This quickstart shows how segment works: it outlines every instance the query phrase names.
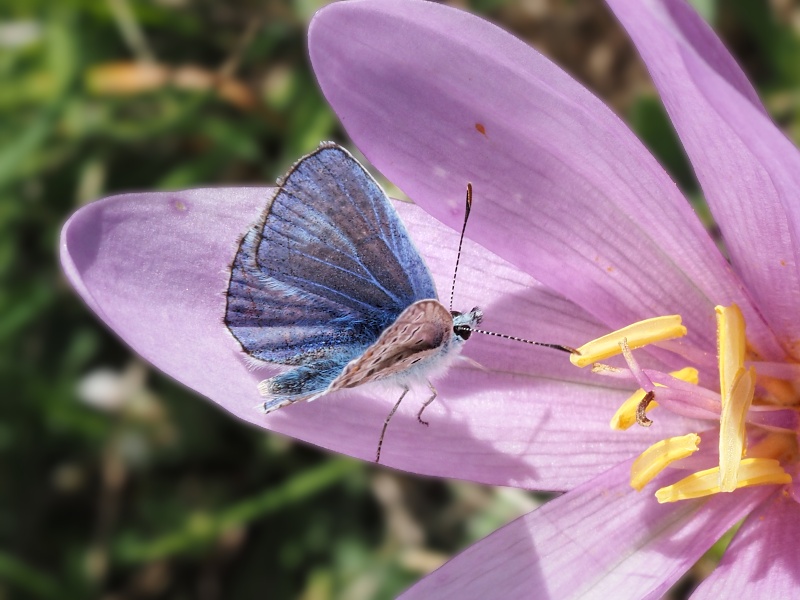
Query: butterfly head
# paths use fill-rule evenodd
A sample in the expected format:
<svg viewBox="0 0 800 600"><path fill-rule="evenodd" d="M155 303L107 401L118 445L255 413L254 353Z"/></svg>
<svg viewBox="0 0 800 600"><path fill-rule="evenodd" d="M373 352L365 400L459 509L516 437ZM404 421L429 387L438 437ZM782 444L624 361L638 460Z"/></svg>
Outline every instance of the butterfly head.
<svg viewBox="0 0 800 600"><path fill-rule="evenodd" d="M453 331L456 336L462 340L466 341L471 335L478 324L482 321L483 313L480 308L476 307L466 313L451 311L453 319Z"/></svg>

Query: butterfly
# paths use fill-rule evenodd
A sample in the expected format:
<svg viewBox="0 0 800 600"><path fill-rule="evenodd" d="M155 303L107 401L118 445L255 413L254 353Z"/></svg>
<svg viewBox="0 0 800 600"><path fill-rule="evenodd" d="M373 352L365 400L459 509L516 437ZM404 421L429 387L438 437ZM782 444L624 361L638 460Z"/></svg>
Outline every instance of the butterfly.
<svg viewBox="0 0 800 600"><path fill-rule="evenodd" d="M310 401L337 390L356 387L376 380L397 383L403 392L385 421L374 459L379 462L384 435L389 422L414 381L427 381L431 394L416 415L423 425L422 412L438 395L429 378L449 367L484 316L478 307L464 313L451 311L438 300L432 277L388 197L375 180L347 150L333 143L325 143L298 161L281 181L258 223L245 234L234 257L226 298L225 324L249 358L290 368L257 384L264 401L261 407L266 414L298 401ZM468 207L471 202L471 185L468 190Z"/></svg>

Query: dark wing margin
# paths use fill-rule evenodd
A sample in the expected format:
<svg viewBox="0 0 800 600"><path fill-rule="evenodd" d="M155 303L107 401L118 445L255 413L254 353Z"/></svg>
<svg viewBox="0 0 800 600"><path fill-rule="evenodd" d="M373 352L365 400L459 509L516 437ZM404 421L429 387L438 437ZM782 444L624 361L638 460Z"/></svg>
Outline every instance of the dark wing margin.
<svg viewBox="0 0 800 600"><path fill-rule="evenodd" d="M297 162L284 179L259 222L242 240L231 268L225 322L246 352L257 359L297 366L328 357L352 357L375 341L380 334L408 306L419 299L436 297L433 281L391 203L375 180L346 150L334 144L325 144Z"/></svg>

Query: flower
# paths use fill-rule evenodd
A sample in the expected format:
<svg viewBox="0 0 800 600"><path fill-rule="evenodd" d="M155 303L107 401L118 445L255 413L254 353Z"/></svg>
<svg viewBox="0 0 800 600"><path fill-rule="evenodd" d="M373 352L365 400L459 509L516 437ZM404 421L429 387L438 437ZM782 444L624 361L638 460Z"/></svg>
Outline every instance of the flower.
<svg viewBox="0 0 800 600"><path fill-rule="evenodd" d="M265 416L259 412L258 382L269 376L271 367L253 370L222 322L229 269L240 238L260 216L272 191L267 188L218 188L171 192L143 192L115 196L81 207L64 226L61 241L62 264L66 275L88 306L138 354L171 376L245 421L349 455L373 461L380 429L400 390L347 390L311 403L297 404ZM607 429L607 412L629 394L630 383L603 380L571 366L562 353L488 337L474 337L466 345L465 354L488 369L455 366L451 374L435 382L440 396L425 412L431 427L421 427L415 417L429 390L412 390L393 419L383 446L382 463L412 472L527 488L567 490L627 458L665 434L681 434L692 421L671 415L659 420L660 432L638 429L623 437ZM608 331L606 324L468 239L464 245L454 308L483 307L486 329L547 341L576 345ZM433 220L418 207L401 202L396 206L435 279L441 298L449 297L459 233ZM453 222L460 228L466 179L457 179L446 197L452 201ZM489 205L479 189L468 233L479 231ZM536 225L525 212L517 217L531 228ZM509 255L518 241L505 238Z"/></svg>
<svg viewBox="0 0 800 600"><path fill-rule="evenodd" d="M310 56L321 87L354 142L381 171L428 212L453 228L458 224L457 184L471 180L476 194L470 237L586 312L578 318L616 330L650 317L678 315L686 329L669 341L635 350L653 340L647 336L629 345L625 333L612 334L612 343L626 358L618 367L595 366L597 379L637 381L629 389L641 387L612 420L619 429L636 420L647 426L649 409L660 439L617 464L596 435L584 394L562 381L548 402L556 410L571 404L573 416L560 424L555 414L531 434L531 449L556 426L573 427L573 443L544 444L547 460L560 465L577 465L588 455L607 458L608 469L475 545L411 589L405 597L660 597L728 528L745 519L718 568L696 591L696 597L724 597L744 589L753 597L792 596L800 566L791 544L800 532L800 510L792 482L798 473L797 425L800 323L795 316L800 294L798 269L800 154L769 119L753 88L713 32L683 0L609 0L609 4L638 47L686 150L723 237L729 261L718 251L678 189L644 147L610 110L548 60L498 28L465 13L427 2L360 0L332 5L319 13L310 27ZM558 490L564 479L542 471L535 485ZM565 312L560 322L579 332L576 315ZM516 325L536 326L519 313ZM543 400L535 395L528 400L533 411ZM586 447L587 434L598 442ZM594 341L580 350L593 352Z"/></svg>
<svg viewBox="0 0 800 600"><path fill-rule="evenodd" d="M418 1L359 0L331 5L317 15L310 30L311 59L322 88L356 144L377 167L418 204L397 206L445 298L449 290L466 181L474 184L475 200L456 291L456 307L482 306L487 329L575 346L649 317L679 315L687 335L644 347L622 343L628 370L597 373L571 366L563 355L491 338L471 339L464 352L486 368L457 367L437 384L439 399L425 412L431 427L418 426L414 401L405 401L387 434L382 461L413 472L568 493L495 533L414 587L407 596L488 597L598 595L659 596L730 527L750 514L717 571L699 593L715 594L715 586L761 585L754 595L793 584L798 510L788 485L756 485L694 499L659 503L652 493L710 465L714 435L752 446L764 428L741 418L725 429L741 436L719 436L718 413L694 401L719 396L717 337L736 338L728 321L718 326L715 310L741 312L750 360L756 359L757 400L773 397L757 374L769 363L776 386L787 390L799 326L790 310L800 291L794 250L798 209L790 201L800 175L797 152L769 121L752 88L712 32L686 5L674 0L612 0L611 5L637 42L688 152L725 239L731 263L721 255L674 184L627 127L597 99L535 51L488 23L452 8ZM65 273L89 306L145 359L244 420L353 456L372 459L380 426L395 398L357 389L264 416L255 411L262 371L250 371L222 322L227 274L239 238L262 211L270 190L254 188L127 194L84 206L63 227L61 250ZM607 427L610 416L638 386L655 393L654 425L621 432ZM690 435L701 437L701 449L667 469L648 468L642 493L631 488L631 466L637 456L673 457L669 439ZM699 385L683 384L665 373L695 368ZM766 548L781 550L778 561L745 560ZM792 453L780 462L783 475L795 476ZM724 362L738 370L748 371L744 358Z"/></svg>

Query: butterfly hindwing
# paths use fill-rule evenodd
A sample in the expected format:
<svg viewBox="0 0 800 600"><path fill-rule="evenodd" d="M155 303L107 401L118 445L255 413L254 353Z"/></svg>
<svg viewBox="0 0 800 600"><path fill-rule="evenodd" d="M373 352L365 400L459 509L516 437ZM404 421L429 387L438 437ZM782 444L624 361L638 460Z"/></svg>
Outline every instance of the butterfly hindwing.
<svg viewBox="0 0 800 600"><path fill-rule="evenodd" d="M388 378L411 370L443 352L453 336L453 319L450 313L438 300L429 299L419 301L411 305L397 318L395 322L384 330L376 342L348 364L337 378L332 382L328 391L353 387L369 382Z"/></svg>
<svg viewBox="0 0 800 600"><path fill-rule="evenodd" d="M329 358L319 360L309 365L304 365L285 372L263 381L258 386L260 394L266 398L261 407L263 411L267 413L294 402L312 399L328 390L329 386L339 375L351 356L342 354Z"/></svg>

